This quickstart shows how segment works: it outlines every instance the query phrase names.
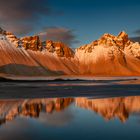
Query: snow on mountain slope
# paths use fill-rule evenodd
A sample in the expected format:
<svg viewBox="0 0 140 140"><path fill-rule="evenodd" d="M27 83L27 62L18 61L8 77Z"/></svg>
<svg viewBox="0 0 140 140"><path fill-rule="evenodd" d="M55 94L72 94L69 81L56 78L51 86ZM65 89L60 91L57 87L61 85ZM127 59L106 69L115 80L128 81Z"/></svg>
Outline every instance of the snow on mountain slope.
<svg viewBox="0 0 140 140"><path fill-rule="evenodd" d="M60 75L65 75L63 74L72 75L89 75L116 76L123 76L140 75L140 43L135 43L129 40L128 36L125 32L121 32L118 36L114 36L110 34L105 34L99 39L91 43L78 48L74 51L64 44L60 42L54 42L50 40L46 40L46 46L44 47L41 42L38 36L28 37L24 37L19 39L11 33L5 31L0 28L0 73L17 75L28 76L37 76Z"/></svg>
<svg viewBox="0 0 140 140"><path fill-rule="evenodd" d="M54 73L49 70L48 69L41 66L28 54L28 52L23 49L15 48L16 47L7 40L3 40L1 41L0 42L0 72L3 73L17 75L52 75L56 73L54 71Z"/></svg>
<svg viewBox="0 0 140 140"><path fill-rule="evenodd" d="M90 44L83 46L77 49L76 50L75 56L78 58L80 66L80 70L82 74L86 74L103 75L139 75L140 73L140 60L139 58L140 54L139 52L140 46L138 43L134 43L132 42L128 39L128 35L124 32L121 32L118 36L114 36L109 34L104 34L100 39L95 41Z"/></svg>
<svg viewBox="0 0 140 140"><path fill-rule="evenodd" d="M75 61L72 59L74 58L65 58L58 57L54 54L50 53L45 50L43 51L38 51L26 50L22 47L18 47L16 46L18 39L9 38L9 36L4 34L1 34L0 37L0 73L3 73L17 75L34 75L38 76L47 75L69 74L72 74L77 73L77 68L76 70Z"/></svg>

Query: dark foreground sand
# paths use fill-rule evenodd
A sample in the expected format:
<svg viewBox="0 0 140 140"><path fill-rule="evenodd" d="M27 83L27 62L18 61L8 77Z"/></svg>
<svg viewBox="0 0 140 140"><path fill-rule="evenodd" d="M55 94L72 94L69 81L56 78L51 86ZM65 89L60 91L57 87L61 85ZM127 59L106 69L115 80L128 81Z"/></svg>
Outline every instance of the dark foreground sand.
<svg viewBox="0 0 140 140"><path fill-rule="evenodd" d="M140 84L139 80L132 78L120 79L122 78L116 79L110 79L112 78L105 80L106 79L86 80L64 80L60 79L49 81L48 80L44 81L32 81L34 80L29 81L25 80L21 81L15 80L15 81L2 78L0 80L0 99L4 99L31 98L45 98L52 97L50 98L57 97L89 97L87 96L94 98L114 97L123 96L131 96L140 95Z"/></svg>

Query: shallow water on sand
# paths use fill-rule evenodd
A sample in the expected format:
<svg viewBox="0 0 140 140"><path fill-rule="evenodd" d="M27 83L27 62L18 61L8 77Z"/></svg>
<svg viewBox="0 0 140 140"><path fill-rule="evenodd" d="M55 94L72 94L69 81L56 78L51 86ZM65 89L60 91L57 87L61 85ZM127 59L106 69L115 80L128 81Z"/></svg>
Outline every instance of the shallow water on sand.
<svg viewBox="0 0 140 140"><path fill-rule="evenodd" d="M68 80L61 80L61 79L46 81L43 80L39 81L27 81L7 81L9 80L0 81L0 99L10 99L15 98L13 99L24 98L39 98L66 97L87 97L91 96L95 98L108 97L125 96L140 95L140 84L139 79L137 79L133 77L129 78L130 77L120 78L112 78L105 80L106 79L78 80L74 79Z"/></svg>
<svg viewBox="0 0 140 140"><path fill-rule="evenodd" d="M112 140L125 140L123 139L131 140L140 139L140 132L139 134L140 126L140 87L138 83L135 79L123 80L125 79L118 80L114 80L109 80L73 81L48 81L24 82L10 81L0 82L0 140L9 140L13 139L28 140L47 140L45 139L54 140L75 140L79 139L84 140L91 140L96 139L101 140L105 139Z"/></svg>

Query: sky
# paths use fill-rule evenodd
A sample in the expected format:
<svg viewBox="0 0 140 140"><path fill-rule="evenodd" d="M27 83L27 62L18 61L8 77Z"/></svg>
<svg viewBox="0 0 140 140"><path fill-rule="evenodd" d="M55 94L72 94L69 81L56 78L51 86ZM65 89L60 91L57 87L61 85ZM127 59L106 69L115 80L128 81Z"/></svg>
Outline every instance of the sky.
<svg viewBox="0 0 140 140"><path fill-rule="evenodd" d="M50 39L63 42L70 46L70 47L75 48L85 44L87 44L99 38L102 34L106 33L110 33L116 35L123 30L128 33L130 37L140 37L140 0L0 0L0 26L6 30L11 31L19 37L30 35L39 34L42 40Z"/></svg>

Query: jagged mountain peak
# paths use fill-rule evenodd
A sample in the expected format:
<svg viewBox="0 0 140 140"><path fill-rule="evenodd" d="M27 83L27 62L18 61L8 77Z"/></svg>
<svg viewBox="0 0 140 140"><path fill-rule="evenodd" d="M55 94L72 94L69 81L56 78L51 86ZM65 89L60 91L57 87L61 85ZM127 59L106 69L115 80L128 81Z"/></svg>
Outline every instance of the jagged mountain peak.
<svg viewBox="0 0 140 140"><path fill-rule="evenodd" d="M53 73L74 74L82 74L105 75L140 75L140 69L139 71L140 63L140 43L135 43L130 41L127 34L123 31L116 36L107 33L103 35L97 40L94 41L89 44L77 48L75 52L65 44L61 42L57 42L50 40L46 40L46 44L45 42L43 46L39 36L34 36L19 38L19 39L13 34L9 32L4 32L1 28L0 45L0 66L3 66L0 69L1 72L5 72L14 74L17 73L22 74L24 73L28 75L33 74L38 75L43 75L47 74L48 75ZM29 74L28 73L29 70Z"/></svg>
<svg viewBox="0 0 140 140"><path fill-rule="evenodd" d="M103 34L99 39L94 41L89 44L84 45L77 49L78 51L78 49L85 50L85 52L92 52L93 49L97 46L103 47L106 48L112 47L116 48L116 47L122 50L126 47L129 46L132 42L129 40L128 35L128 34L123 31L121 32L116 36L108 33Z"/></svg>
<svg viewBox="0 0 140 140"><path fill-rule="evenodd" d="M51 40L47 40L46 43L46 48L49 52L54 53L58 54L57 55L57 56L62 57L71 58L69 57L74 57L74 51L71 49L65 44L61 42L55 42Z"/></svg>
<svg viewBox="0 0 140 140"><path fill-rule="evenodd" d="M110 39L108 38L113 39L128 39L128 35L125 31L121 31L117 36L107 33L106 33L101 36L101 38L105 38L108 39L106 38Z"/></svg>
<svg viewBox="0 0 140 140"><path fill-rule="evenodd" d="M121 37L122 38L127 37L128 39L128 35L125 31L121 31L118 35L117 37Z"/></svg>
<svg viewBox="0 0 140 140"><path fill-rule="evenodd" d="M15 47L19 47L18 46L19 39L11 32L4 30L1 28L0 29L0 39L2 40L6 40L13 44Z"/></svg>
<svg viewBox="0 0 140 140"><path fill-rule="evenodd" d="M139 73L140 57L140 44L138 43L134 43L128 39L128 34L123 31L116 36L109 34L106 33L97 40L94 41L89 44L84 45L77 49L76 50L75 56L77 57L82 68L81 71L84 73L89 74L87 73L98 75L96 74L109 75L116 75L119 73L123 75L132 75L135 73Z"/></svg>
<svg viewBox="0 0 140 140"><path fill-rule="evenodd" d="M41 41L41 40L38 35L31 36L27 36L19 38L16 37L13 33L9 32L6 31L1 28L0 29L1 39L6 39L13 45L17 48L28 50L36 51L40 51L40 52L45 50L47 52L51 53L56 54L56 56L60 57L73 58L74 56L74 51L66 45L64 43L60 42L55 42L50 40L46 40L45 47L44 45Z"/></svg>
<svg viewBox="0 0 140 140"><path fill-rule="evenodd" d="M5 35L6 33L7 32L0 27L0 33L1 35Z"/></svg>
<svg viewBox="0 0 140 140"><path fill-rule="evenodd" d="M121 32L116 36L109 34L105 34L98 40L99 44L100 46L100 44L105 45L109 46L107 47L112 46L116 46L120 48L121 49L123 49L129 45L130 45L130 40L128 38L128 34L123 31Z"/></svg>
<svg viewBox="0 0 140 140"><path fill-rule="evenodd" d="M0 27L0 34L3 35L15 35L11 32L7 31Z"/></svg>

